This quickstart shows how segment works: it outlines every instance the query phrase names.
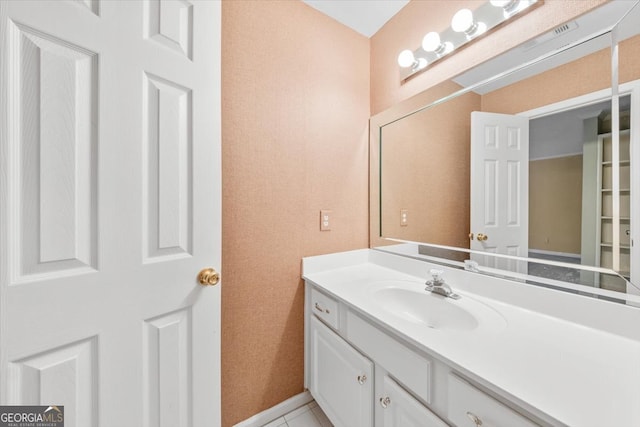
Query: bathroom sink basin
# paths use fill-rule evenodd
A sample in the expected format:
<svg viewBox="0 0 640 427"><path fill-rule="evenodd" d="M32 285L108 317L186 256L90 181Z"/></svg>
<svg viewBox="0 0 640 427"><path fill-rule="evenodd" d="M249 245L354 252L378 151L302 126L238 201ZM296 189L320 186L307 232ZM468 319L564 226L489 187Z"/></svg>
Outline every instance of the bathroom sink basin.
<svg viewBox="0 0 640 427"><path fill-rule="evenodd" d="M373 302L389 314L404 321L422 325L432 329L451 331L472 331L479 328L502 329L506 324L504 318L494 309L470 296L464 295L458 300L437 295L424 290L424 284L407 281L383 281L372 284L368 292Z"/></svg>

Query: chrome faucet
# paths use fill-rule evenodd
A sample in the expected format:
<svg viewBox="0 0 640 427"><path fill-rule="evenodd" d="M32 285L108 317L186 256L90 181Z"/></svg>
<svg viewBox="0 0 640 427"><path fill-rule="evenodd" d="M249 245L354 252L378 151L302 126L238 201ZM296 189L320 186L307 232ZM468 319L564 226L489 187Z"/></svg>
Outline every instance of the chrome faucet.
<svg viewBox="0 0 640 427"><path fill-rule="evenodd" d="M444 271L436 269L431 269L430 273L432 277L432 280L428 280L425 284L426 285L425 290L426 291L446 297L448 297L456 300L460 298L459 294L454 293L449 285L447 285L442 277Z"/></svg>

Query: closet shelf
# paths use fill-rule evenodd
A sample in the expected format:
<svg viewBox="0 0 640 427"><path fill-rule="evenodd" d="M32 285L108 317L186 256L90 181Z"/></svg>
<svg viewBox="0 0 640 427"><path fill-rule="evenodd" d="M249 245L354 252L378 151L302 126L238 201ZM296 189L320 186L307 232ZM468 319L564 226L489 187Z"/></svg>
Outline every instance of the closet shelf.
<svg viewBox="0 0 640 427"><path fill-rule="evenodd" d="M630 160L620 160L619 163L620 166L625 166L630 165ZM613 165L613 162L611 161L603 161L602 164L604 166L608 166Z"/></svg>
<svg viewBox="0 0 640 427"><path fill-rule="evenodd" d="M601 242L600 245L602 247L608 248L612 248L613 247L612 243ZM620 247L621 250L629 250L630 248L630 246L626 244L621 244Z"/></svg>
<svg viewBox="0 0 640 427"><path fill-rule="evenodd" d="M604 188L600 190L604 193L608 193L613 192L613 189L608 188ZM624 193L629 193L630 191L630 189L626 189L620 189L619 192Z"/></svg>

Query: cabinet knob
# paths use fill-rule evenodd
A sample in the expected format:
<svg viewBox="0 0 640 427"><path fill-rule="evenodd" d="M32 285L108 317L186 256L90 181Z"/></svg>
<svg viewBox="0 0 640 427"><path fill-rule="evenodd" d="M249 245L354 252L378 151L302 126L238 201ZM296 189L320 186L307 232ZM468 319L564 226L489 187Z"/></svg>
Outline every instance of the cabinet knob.
<svg viewBox="0 0 640 427"><path fill-rule="evenodd" d="M476 415L471 412L466 412L467 417L472 421L474 422L477 427L482 426L483 423L481 419Z"/></svg>
<svg viewBox="0 0 640 427"><path fill-rule="evenodd" d="M391 403L391 399L388 397L383 397L385 398L380 398L380 405L384 408L386 409Z"/></svg>
<svg viewBox="0 0 640 427"><path fill-rule="evenodd" d="M367 376L365 375L361 375L357 377L357 380L360 385L362 385L366 382L367 378Z"/></svg>

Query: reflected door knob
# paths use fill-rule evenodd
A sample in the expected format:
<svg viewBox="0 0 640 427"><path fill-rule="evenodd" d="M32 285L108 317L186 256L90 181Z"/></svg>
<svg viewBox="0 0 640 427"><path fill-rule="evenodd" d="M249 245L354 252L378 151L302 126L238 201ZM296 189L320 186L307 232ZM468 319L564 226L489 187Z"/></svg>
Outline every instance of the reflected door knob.
<svg viewBox="0 0 640 427"><path fill-rule="evenodd" d="M200 271L197 278L199 283L204 286L212 286L216 285L219 281L219 273L215 269L211 268L207 268Z"/></svg>
<svg viewBox="0 0 640 427"><path fill-rule="evenodd" d="M487 235L482 233L478 233L476 238L477 238L478 241L485 241L489 238L488 237Z"/></svg>

